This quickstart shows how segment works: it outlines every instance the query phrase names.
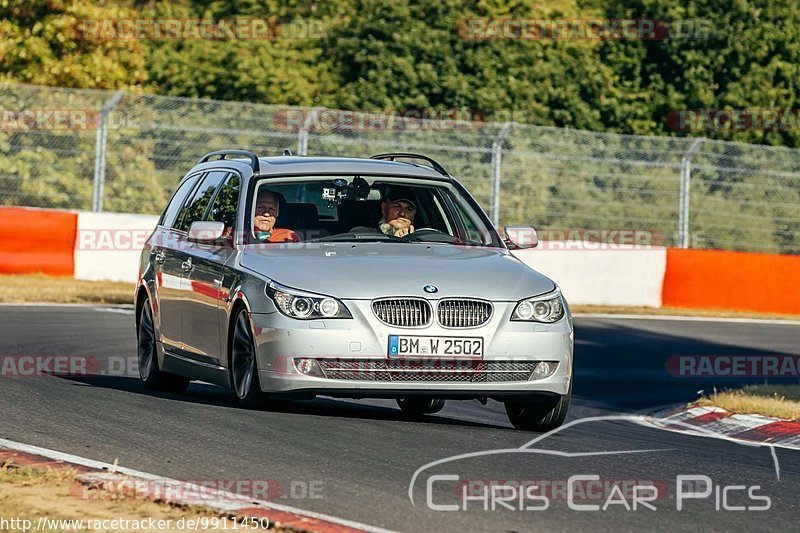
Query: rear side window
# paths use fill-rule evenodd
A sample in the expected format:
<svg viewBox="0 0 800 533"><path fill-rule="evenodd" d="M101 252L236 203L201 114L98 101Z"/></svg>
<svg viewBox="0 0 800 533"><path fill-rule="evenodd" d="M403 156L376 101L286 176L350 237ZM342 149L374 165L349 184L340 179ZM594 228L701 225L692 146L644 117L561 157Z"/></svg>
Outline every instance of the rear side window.
<svg viewBox="0 0 800 533"><path fill-rule="evenodd" d="M175 192L170 202L162 215L159 225L168 227L172 227L175 222L177 216L184 204L187 196L199 179L199 173L183 181Z"/></svg>
<svg viewBox="0 0 800 533"><path fill-rule="evenodd" d="M182 209L175 225L175 229L187 231L193 222L204 220L206 211L210 201L220 183L227 175L227 171L212 171L207 174Z"/></svg>
<svg viewBox="0 0 800 533"><path fill-rule="evenodd" d="M226 228L231 228L235 225L236 215L240 189L240 180L238 175L232 174L221 188L214 200L211 209L208 214L207 220L221 222L225 224Z"/></svg>

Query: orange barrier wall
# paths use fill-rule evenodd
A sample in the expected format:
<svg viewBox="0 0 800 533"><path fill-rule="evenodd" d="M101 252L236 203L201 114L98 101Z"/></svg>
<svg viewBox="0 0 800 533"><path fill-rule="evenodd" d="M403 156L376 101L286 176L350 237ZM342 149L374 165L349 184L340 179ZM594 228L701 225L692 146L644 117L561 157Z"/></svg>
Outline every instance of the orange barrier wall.
<svg viewBox="0 0 800 533"><path fill-rule="evenodd" d="M662 295L662 306L694 308L725 309L781 313L800 313L800 255L778 255L729 251L668 249L666 270Z"/></svg>
<svg viewBox="0 0 800 533"><path fill-rule="evenodd" d="M77 228L77 213L62 211L13 207L0 207L0 273L9 274L42 273L63 276L72 276L74 272L74 251Z"/></svg>

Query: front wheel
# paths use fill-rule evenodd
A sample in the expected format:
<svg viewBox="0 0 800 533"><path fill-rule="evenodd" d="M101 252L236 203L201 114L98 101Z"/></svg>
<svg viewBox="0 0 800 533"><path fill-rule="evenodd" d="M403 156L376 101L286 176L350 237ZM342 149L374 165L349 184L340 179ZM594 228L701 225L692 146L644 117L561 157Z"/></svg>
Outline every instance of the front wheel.
<svg viewBox="0 0 800 533"><path fill-rule="evenodd" d="M256 355L255 342L247 310L243 308L238 313L235 320L229 348L230 358L230 378L232 386L240 405L250 409L272 408L287 405L287 401L272 400L261 389Z"/></svg>
<svg viewBox="0 0 800 533"><path fill-rule="evenodd" d="M186 391L190 380L186 377L164 372L159 369L156 351L156 338L153 317L149 299L145 299L142 305L137 332L137 350L139 373L141 381L146 389L153 390L182 393Z"/></svg>
<svg viewBox="0 0 800 533"><path fill-rule="evenodd" d="M545 432L559 427L565 421L571 399L571 385L569 392L555 400L539 402L504 401L505 409L509 420L514 427L519 430Z"/></svg>
<svg viewBox="0 0 800 533"><path fill-rule="evenodd" d="M411 397L396 399L397 403L400 408L403 415L407 418L418 418L426 414L435 414L442 410L445 405L445 400L432 398Z"/></svg>

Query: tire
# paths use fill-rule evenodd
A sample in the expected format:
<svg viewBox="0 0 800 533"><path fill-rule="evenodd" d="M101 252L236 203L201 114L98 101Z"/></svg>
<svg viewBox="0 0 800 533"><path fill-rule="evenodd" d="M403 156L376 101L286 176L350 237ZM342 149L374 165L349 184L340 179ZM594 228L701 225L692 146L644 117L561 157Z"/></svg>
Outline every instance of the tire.
<svg viewBox="0 0 800 533"><path fill-rule="evenodd" d="M149 302L149 298L145 298L142 304L137 331L137 352L139 375L144 387L149 390L182 393L186 392L190 380L184 376L163 372L159 369L156 348L156 340L152 309Z"/></svg>
<svg viewBox="0 0 800 533"><path fill-rule="evenodd" d="M230 381L234 392L240 405L246 408L255 410L283 407L290 403L285 400L278 400L272 399L261 390L254 338L250 324L249 314L246 309L241 308L236 315L234 322L229 344L229 357Z"/></svg>
<svg viewBox="0 0 800 533"><path fill-rule="evenodd" d="M396 400L404 417L409 418L418 418L427 414L435 414L442 410L445 405L445 400L441 399L418 397L409 397L407 398L400 398Z"/></svg>
<svg viewBox="0 0 800 533"><path fill-rule="evenodd" d="M566 417L571 399L572 386L571 384L569 392L555 400L540 402L526 402L504 401L505 407L509 421L517 430L545 432L561 426Z"/></svg>

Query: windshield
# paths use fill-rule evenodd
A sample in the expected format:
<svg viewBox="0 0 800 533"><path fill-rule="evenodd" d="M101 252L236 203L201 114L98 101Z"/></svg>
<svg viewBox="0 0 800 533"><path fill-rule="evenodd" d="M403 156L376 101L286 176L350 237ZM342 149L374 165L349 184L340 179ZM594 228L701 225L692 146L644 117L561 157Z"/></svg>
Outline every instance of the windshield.
<svg viewBox="0 0 800 533"><path fill-rule="evenodd" d="M445 183L363 176L307 177L300 178L271 178L259 180L251 192L246 230L250 243L323 242L390 242L503 247L502 241L473 199L459 191L453 184Z"/></svg>

